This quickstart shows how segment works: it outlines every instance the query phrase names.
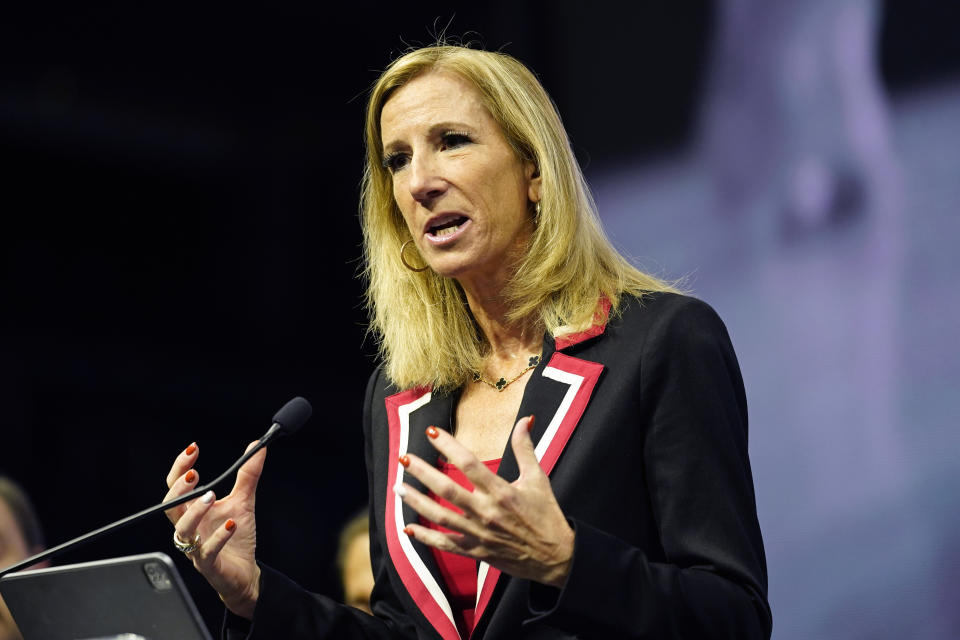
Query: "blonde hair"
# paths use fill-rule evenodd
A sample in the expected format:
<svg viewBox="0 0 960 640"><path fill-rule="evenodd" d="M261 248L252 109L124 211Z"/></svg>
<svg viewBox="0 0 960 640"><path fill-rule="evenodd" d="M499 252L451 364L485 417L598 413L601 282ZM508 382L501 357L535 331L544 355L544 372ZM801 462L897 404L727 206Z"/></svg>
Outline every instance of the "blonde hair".
<svg viewBox="0 0 960 640"><path fill-rule="evenodd" d="M672 285L636 269L615 250L603 232L591 194L574 155L556 107L533 73L517 60L506 54L444 44L411 50L390 64L372 88L366 114L366 156L361 195L361 222L363 230L367 305L387 377L400 388L419 386L451 389L465 384L480 367L488 346L475 324L459 284L430 270L413 272L401 263L400 248L412 237L393 197L392 176L382 163L381 111L393 92L417 76L436 69L454 73L472 83L520 159L534 163L542 179L540 206L529 248L502 294L511 307L510 322L538 319L540 326L555 336L589 327L597 314L599 299L609 299L612 314L619 308L621 295L675 290Z"/></svg>

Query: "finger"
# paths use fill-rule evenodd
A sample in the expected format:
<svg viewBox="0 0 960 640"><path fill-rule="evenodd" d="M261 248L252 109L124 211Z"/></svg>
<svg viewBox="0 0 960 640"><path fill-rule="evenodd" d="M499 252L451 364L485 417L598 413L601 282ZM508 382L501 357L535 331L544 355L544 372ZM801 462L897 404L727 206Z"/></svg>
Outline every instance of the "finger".
<svg viewBox="0 0 960 640"><path fill-rule="evenodd" d="M543 475L543 471L537 458L535 448L530 433L533 427L535 419L532 414L518 421L511 435L511 444L518 466L521 478L528 474Z"/></svg>
<svg viewBox="0 0 960 640"><path fill-rule="evenodd" d="M404 528L403 533L416 540L436 549L473 557L486 554L480 553L483 549L474 537L455 532L451 533L438 531L418 524L411 523Z"/></svg>
<svg viewBox="0 0 960 640"><path fill-rule="evenodd" d="M248 498L254 496L264 464L266 455L266 447L264 447L243 464L238 471L232 493L244 498ZM247 446L245 453L255 446L260 441L254 441Z"/></svg>
<svg viewBox="0 0 960 640"><path fill-rule="evenodd" d="M234 520L228 518L223 525L216 528L208 540L203 540L201 545L197 550L190 554L198 568L206 568L212 566L216 560L217 556L236 531L237 527Z"/></svg>
<svg viewBox="0 0 960 640"><path fill-rule="evenodd" d="M197 471L193 469L188 469L185 474L177 479L164 497L162 503L176 498L196 488L199 480L199 475ZM164 511L168 518L175 524L182 515L195 500Z"/></svg>
<svg viewBox="0 0 960 640"><path fill-rule="evenodd" d="M195 535L201 521L215 502L215 494L211 491L209 491L200 498L194 501L192 505L188 508L178 520L175 526L176 532L182 541L191 541Z"/></svg>
<svg viewBox="0 0 960 640"><path fill-rule="evenodd" d="M195 464L199 451L196 442L192 443L178 455L166 477L166 482L168 489L172 487L176 480Z"/></svg>
<svg viewBox="0 0 960 640"><path fill-rule="evenodd" d="M472 535L479 535L482 531L479 525L465 516L439 504L408 484L404 483L394 488L395 493L421 516L434 523L447 529L461 533L468 533Z"/></svg>
<svg viewBox="0 0 960 640"><path fill-rule="evenodd" d="M492 492L506 484L504 480L492 472L471 452L446 431L430 426L427 430L428 438L433 446L451 463L455 465L467 478L475 488L482 489L487 492Z"/></svg>
<svg viewBox="0 0 960 640"><path fill-rule="evenodd" d="M443 473L414 454L409 454L401 457L399 463L404 466L405 471L422 482L436 496L468 512L475 512L476 508L473 492L460 485Z"/></svg>

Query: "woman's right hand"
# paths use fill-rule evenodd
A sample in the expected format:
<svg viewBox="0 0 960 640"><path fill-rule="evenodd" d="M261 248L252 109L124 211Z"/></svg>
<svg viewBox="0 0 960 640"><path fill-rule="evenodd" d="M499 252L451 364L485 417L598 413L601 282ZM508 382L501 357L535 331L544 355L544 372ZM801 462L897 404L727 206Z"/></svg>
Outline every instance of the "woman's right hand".
<svg viewBox="0 0 960 640"><path fill-rule="evenodd" d="M202 497L165 511L181 541L190 542L197 533L201 536L200 547L187 554L196 568L218 593L221 599L232 612L251 620L259 594L260 570L255 559L256 536L255 507L256 490L266 455L266 448L253 456L239 469L234 487L227 497L216 500L212 491ZM172 499L191 491L198 485L199 476L194 468L200 451L195 442L178 455L165 480L169 489L163 501ZM248 449L257 443L250 443Z"/></svg>

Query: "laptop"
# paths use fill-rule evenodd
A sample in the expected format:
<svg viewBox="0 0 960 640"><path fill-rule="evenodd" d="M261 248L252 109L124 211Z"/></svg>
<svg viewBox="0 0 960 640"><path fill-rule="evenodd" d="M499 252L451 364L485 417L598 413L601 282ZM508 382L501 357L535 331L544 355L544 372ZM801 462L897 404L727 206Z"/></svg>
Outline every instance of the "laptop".
<svg viewBox="0 0 960 640"><path fill-rule="evenodd" d="M0 579L0 592L25 640L213 640L171 560L165 553L151 553L92 562L12 573Z"/></svg>

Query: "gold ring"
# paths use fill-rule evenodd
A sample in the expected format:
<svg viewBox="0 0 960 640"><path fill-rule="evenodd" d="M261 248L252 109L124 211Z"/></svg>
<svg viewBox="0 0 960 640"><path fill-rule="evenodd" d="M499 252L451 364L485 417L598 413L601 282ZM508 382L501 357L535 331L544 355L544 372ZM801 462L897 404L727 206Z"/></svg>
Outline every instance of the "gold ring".
<svg viewBox="0 0 960 640"><path fill-rule="evenodd" d="M187 542L181 539L175 529L173 536L173 542L177 549L185 554L190 554L200 547L201 543L201 537L199 533L196 534L191 542Z"/></svg>

